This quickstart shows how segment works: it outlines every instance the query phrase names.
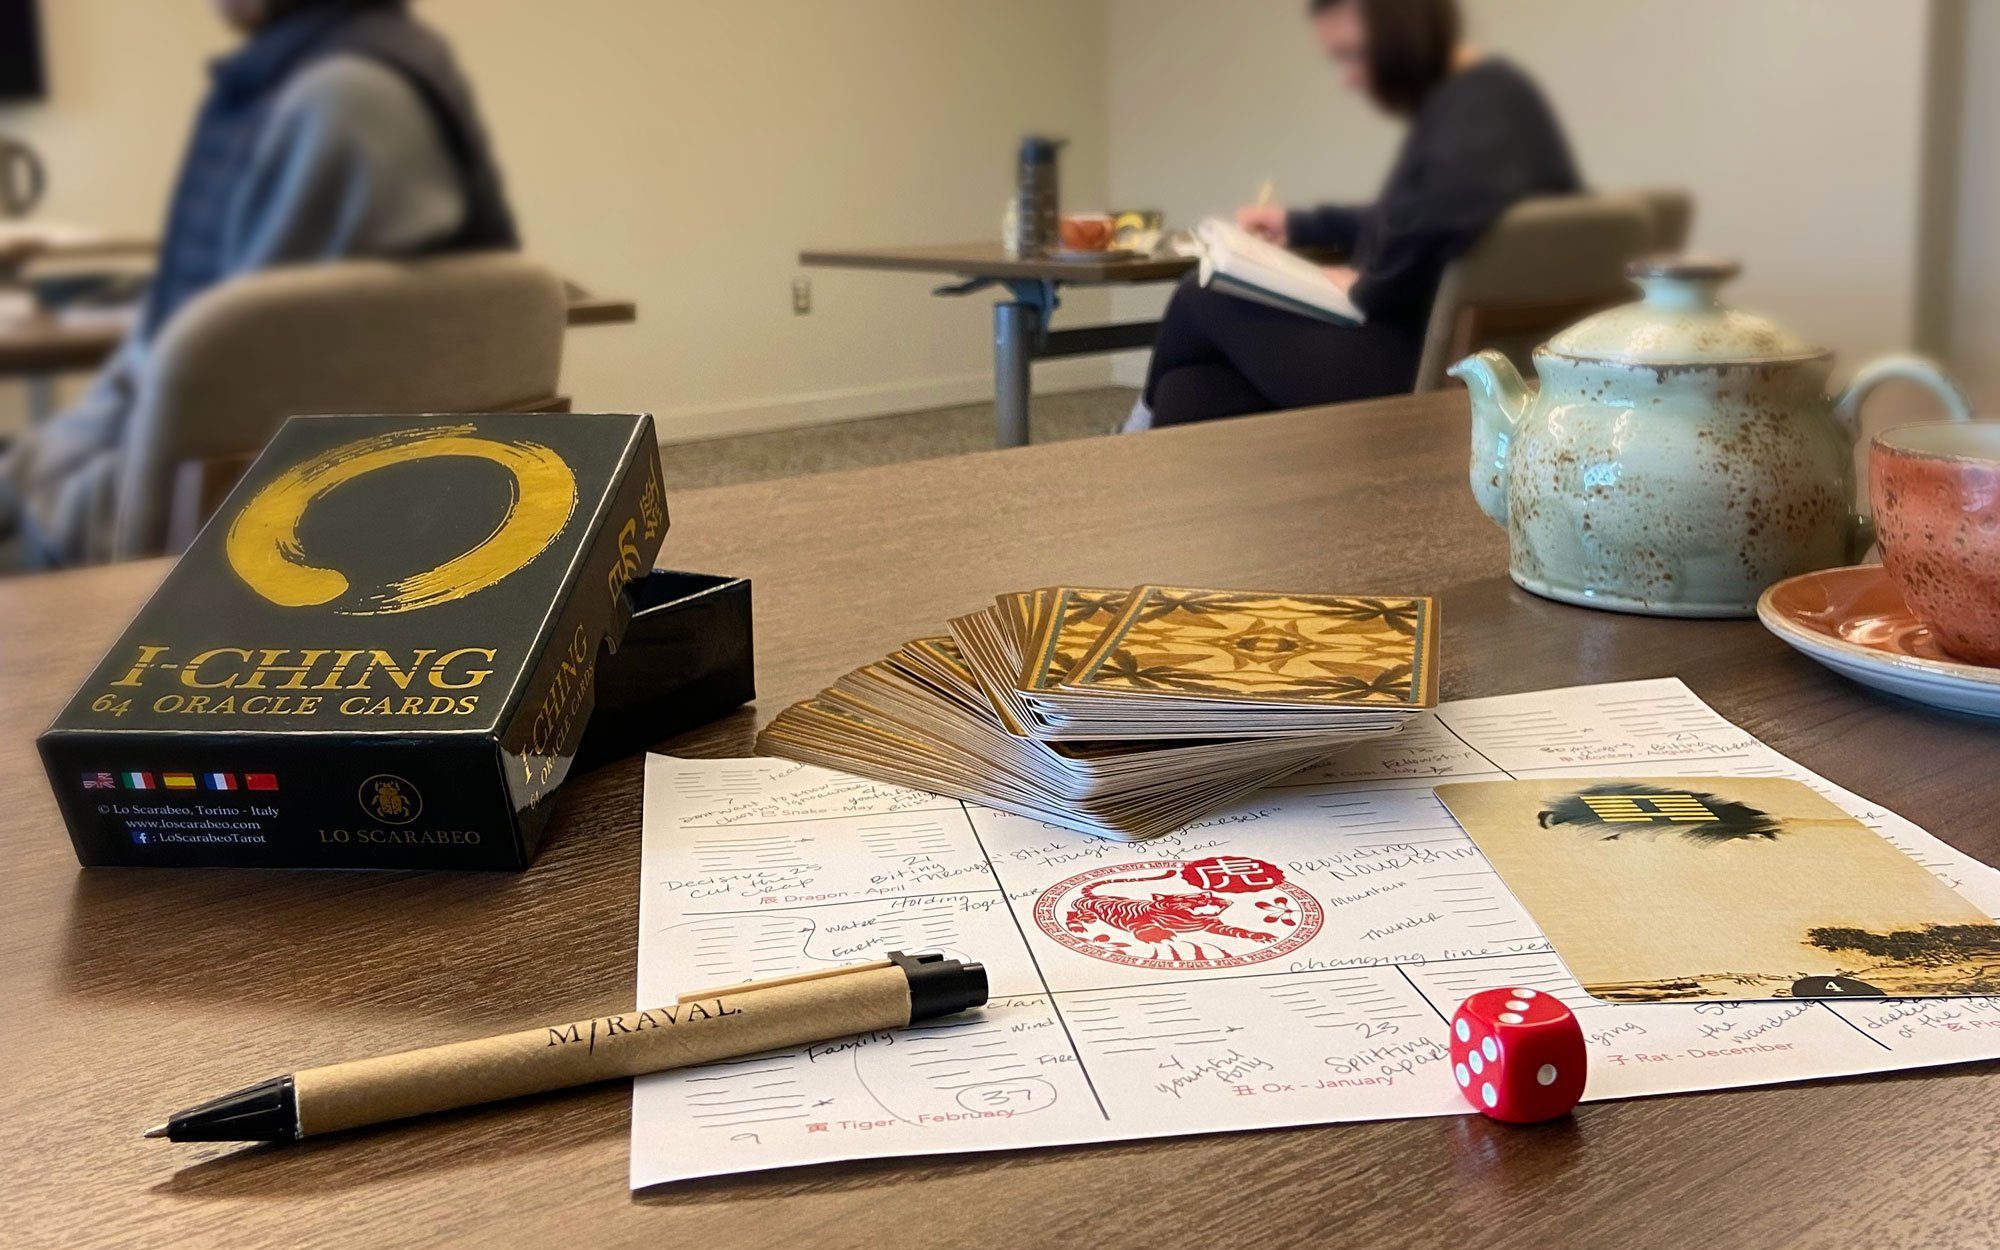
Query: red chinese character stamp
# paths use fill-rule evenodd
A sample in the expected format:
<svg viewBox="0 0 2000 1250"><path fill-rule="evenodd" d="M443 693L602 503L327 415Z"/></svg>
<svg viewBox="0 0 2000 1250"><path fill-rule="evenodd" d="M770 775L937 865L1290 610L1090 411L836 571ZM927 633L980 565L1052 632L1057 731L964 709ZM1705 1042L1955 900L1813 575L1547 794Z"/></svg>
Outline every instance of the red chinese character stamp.
<svg viewBox="0 0 2000 1250"><path fill-rule="evenodd" d="M1263 962L1299 949L1320 931L1324 916L1319 902L1285 877L1277 866L1245 856L1220 856L1187 863L1168 860L1109 865L1075 876L1046 889L1035 902L1034 917L1043 932L1066 947L1109 962L1136 967L1167 969L1222 969Z"/></svg>
<svg viewBox="0 0 2000 1250"><path fill-rule="evenodd" d="M1199 890L1223 893L1245 893L1269 890L1283 885L1285 880L1282 871L1267 862L1243 856L1218 856L1190 862L1180 872L1182 879Z"/></svg>

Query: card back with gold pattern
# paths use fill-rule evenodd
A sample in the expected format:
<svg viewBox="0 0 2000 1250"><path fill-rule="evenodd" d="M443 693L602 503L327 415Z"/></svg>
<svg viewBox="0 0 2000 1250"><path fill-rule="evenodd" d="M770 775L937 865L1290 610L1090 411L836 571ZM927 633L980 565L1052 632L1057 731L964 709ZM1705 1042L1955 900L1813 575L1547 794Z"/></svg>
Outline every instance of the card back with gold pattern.
<svg viewBox="0 0 2000 1250"><path fill-rule="evenodd" d="M1057 686L1108 627L1119 618L1131 591L1070 587L1051 588L1051 602L1037 625L1037 633L1026 653L1021 690L1046 690Z"/></svg>
<svg viewBox="0 0 2000 1250"><path fill-rule="evenodd" d="M1119 616L1058 686L1076 692L1249 703L1431 707L1436 703L1437 611L1430 597L1285 594L1145 586L1134 589Z"/></svg>

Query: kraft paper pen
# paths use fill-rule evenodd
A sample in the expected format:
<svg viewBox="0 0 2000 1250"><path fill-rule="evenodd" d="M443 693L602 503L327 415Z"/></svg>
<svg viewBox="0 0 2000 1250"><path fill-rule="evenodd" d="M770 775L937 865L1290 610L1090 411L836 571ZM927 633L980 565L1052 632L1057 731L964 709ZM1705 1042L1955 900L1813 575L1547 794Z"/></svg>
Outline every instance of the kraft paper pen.
<svg viewBox="0 0 2000 1250"><path fill-rule="evenodd" d="M143 1135L178 1141L294 1141L309 1136L621 1077L690 1066L848 1035L895 1028L984 1005L989 987L984 966L927 954L892 953L878 961L683 994L670 1005L293 1072L182 1111Z"/></svg>

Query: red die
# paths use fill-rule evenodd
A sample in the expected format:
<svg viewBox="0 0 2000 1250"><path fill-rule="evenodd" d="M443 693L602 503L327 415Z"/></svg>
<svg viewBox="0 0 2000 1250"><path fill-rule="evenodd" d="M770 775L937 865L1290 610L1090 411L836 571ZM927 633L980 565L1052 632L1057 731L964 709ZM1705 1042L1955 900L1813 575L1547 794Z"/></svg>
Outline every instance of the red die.
<svg viewBox="0 0 2000 1250"><path fill-rule="evenodd" d="M1585 1085L1587 1062L1583 1035L1574 1014L1550 994L1523 988L1484 990L1467 998L1452 1017L1449 1049L1453 1077L1470 1104L1491 1118L1516 1123L1530 1123L1556 1118L1568 1113L1580 1099Z"/></svg>

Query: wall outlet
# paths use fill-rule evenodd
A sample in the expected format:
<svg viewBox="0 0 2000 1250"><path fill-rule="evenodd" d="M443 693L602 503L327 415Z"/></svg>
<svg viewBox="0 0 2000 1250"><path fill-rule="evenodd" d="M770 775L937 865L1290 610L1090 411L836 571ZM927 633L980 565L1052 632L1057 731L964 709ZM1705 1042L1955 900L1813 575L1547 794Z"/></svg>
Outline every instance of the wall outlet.
<svg viewBox="0 0 2000 1250"><path fill-rule="evenodd" d="M792 280L792 307L795 315L808 315L812 310L812 290L810 277L797 277Z"/></svg>

